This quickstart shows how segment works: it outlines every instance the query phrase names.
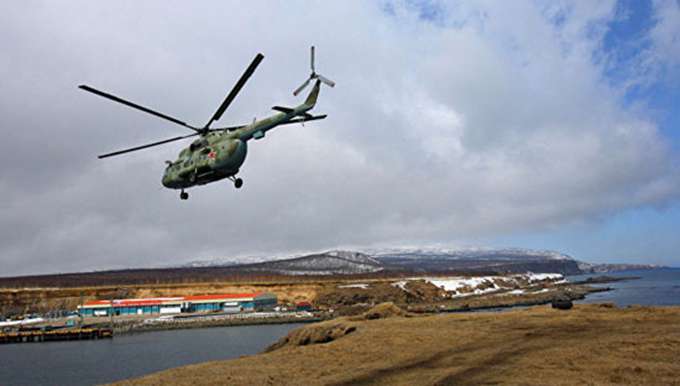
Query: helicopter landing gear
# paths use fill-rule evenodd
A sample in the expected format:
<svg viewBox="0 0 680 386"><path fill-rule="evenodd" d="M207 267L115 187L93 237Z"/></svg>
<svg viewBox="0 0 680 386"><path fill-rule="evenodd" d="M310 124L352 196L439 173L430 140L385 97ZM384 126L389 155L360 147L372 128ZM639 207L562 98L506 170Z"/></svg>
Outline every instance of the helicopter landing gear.
<svg viewBox="0 0 680 386"><path fill-rule="evenodd" d="M233 182L236 189L237 189L241 188L243 184L243 180L241 178L237 178L233 176L228 178Z"/></svg>
<svg viewBox="0 0 680 386"><path fill-rule="evenodd" d="M180 194L180 199L183 200L187 200L189 196L189 194L183 190L182 190Z"/></svg>

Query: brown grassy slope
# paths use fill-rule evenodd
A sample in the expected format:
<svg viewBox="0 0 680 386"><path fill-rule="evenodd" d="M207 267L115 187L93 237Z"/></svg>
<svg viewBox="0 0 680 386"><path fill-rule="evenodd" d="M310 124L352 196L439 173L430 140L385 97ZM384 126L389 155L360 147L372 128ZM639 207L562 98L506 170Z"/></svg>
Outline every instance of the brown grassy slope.
<svg viewBox="0 0 680 386"><path fill-rule="evenodd" d="M288 345L268 353L227 361L211 362L169 370L122 383L130 385L179 385L183 384L278 385L361 385L376 384L389 385L506 384L566 385L577 384L680 384L680 307L666 308L608 308L595 305L579 305L570 311L558 311L545 306L502 313L452 314L407 318L401 317L364 321L338 319L323 323L330 324L342 322L353 325L357 329L329 343L300 346ZM302 328L318 328L318 323Z"/></svg>
<svg viewBox="0 0 680 386"><path fill-rule="evenodd" d="M100 299L181 296L229 293L252 292L262 291L275 293L281 302L294 302L314 299L321 288L337 286L338 281L327 281L275 282L224 282L176 284L141 285L62 288L16 288L8 289L0 288L0 314L11 313L20 314L26 312L45 312L56 309L66 309L73 310L81 302L81 295L83 301Z"/></svg>
<svg viewBox="0 0 680 386"><path fill-rule="evenodd" d="M117 298L131 298L164 297L247 292L270 292L276 294L281 303L293 303L301 301L313 301L316 305L336 308L340 305L351 305L364 302L371 303L393 301L403 304L417 300L422 301L422 297L417 299L390 284L400 276L357 279L355 276L330 276L319 278L290 276L268 281L263 279L248 281L244 279L236 281L226 281L166 284L145 284L135 285L76 287L16 288L0 288L0 315L5 314L10 315L36 312L41 313L58 309L74 310L81 301ZM371 284L371 290L352 288L338 288L339 285L357 282ZM441 292L429 283L413 282L410 287L425 288ZM426 298L432 300L431 296Z"/></svg>

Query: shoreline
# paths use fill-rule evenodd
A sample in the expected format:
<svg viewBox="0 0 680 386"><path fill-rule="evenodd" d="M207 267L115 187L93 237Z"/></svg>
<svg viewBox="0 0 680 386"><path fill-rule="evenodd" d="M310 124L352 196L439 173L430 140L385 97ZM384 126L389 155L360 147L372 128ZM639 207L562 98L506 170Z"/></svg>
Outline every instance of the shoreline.
<svg viewBox="0 0 680 386"><path fill-rule="evenodd" d="M424 315L434 315L442 313L466 313L503 311L544 305L550 304L557 294L566 294L571 301L585 299L590 293L606 292L614 289L607 287L593 287L586 285L569 283L561 286L556 290L536 295L529 294L512 299L503 299L503 294L496 295L494 294L471 297L462 301L475 302L473 301L491 302L492 304L470 306L466 303L445 307L439 307L435 304L407 306L406 310L415 314ZM132 322L119 327L114 325L114 334L119 335L157 331L198 328L210 328L255 325L313 323L337 319L345 316L325 313L316 313L309 317L280 317L258 318L223 318L209 315L197 316L195 320L188 318L173 319L167 322L147 323ZM610 281L634 280L634 278L616 279ZM596 284L608 283L603 280Z"/></svg>
<svg viewBox="0 0 680 386"><path fill-rule="evenodd" d="M487 306L472 307L464 309L459 309L443 310L439 312L452 313L481 312L486 311L493 312L494 310L498 311L509 310L517 308L525 308L550 304L553 300L540 300L532 301L530 300L525 302L519 302L512 304L503 304ZM607 287L605 288L591 291L582 297L573 298L569 299L572 301L585 299L589 294L593 293L613 291L612 288Z"/></svg>
<svg viewBox="0 0 680 386"><path fill-rule="evenodd" d="M288 324L302 324L320 322L328 319L317 317L300 318L290 317L283 317L279 318L253 318L231 319L221 319L194 321L188 322L173 321L158 323L142 323L131 326L114 326L114 335L124 335L158 331L164 331L190 329L211 328L247 326L265 325Z"/></svg>

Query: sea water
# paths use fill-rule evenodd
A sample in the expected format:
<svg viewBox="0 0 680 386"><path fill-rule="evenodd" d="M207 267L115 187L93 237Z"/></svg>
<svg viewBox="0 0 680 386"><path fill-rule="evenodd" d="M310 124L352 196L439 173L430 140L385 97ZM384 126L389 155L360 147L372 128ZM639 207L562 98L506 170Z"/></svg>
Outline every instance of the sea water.
<svg viewBox="0 0 680 386"><path fill-rule="evenodd" d="M24 385L91 385L111 382L139 376L166 369L205 361L229 359L258 353L300 324L271 325L223 327L147 332L117 336L112 339L56 342L7 344L0 345L0 386Z"/></svg>
<svg viewBox="0 0 680 386"><path fill-rule="evenodd" d="M597 287L610 287L611 291L590 294L583 300L576 303L599 303L610 302L622 307L633 305L662 306L680 305L680 268L664 268L649 270L634 270L611 273L604 273L574 276L566 278L572 282L585 279L589 277L605 276L620 277L639 277L639 279L591 285Z"/></svg>

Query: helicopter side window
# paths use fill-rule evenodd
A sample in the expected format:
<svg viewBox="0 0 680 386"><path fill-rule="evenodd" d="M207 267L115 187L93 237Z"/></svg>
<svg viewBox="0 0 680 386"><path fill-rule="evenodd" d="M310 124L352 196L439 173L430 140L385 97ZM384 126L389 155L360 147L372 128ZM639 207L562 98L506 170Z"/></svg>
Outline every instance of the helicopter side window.
<svg viewBox="0 0 680 386"><path fill-rule="evenodd" d="M192 152L207 146L208 144L208 142L207 141L203 139L201 139L194 141L190 146L190 151L192 151Z"/></svg>

